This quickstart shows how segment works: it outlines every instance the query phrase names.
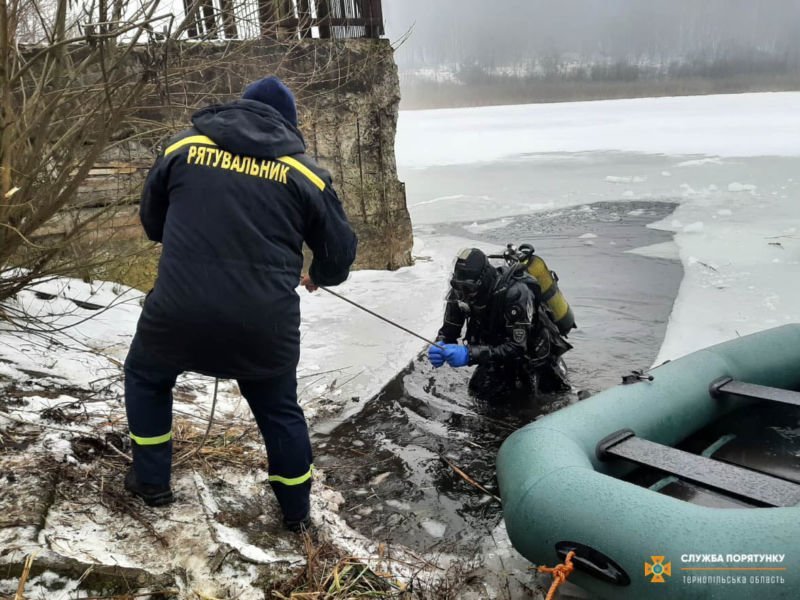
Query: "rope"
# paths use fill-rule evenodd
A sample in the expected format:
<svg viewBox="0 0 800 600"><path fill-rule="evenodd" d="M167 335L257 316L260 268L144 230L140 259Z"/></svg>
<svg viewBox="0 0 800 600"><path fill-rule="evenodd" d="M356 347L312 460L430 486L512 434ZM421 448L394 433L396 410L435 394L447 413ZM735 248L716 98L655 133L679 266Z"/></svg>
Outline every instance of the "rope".
<svg viewBox="0 0 800 600"><path fill-rule="evenodd" d="M208 421L208 424L200 443L188 454L175 461L175 466L182 464L189 460L198 454L208 439L214 421L214 417L217 401L217 397L219 382L219 378L215 378L212 404Z"/></svg>
<svg viewBox="0 0 800 600"><path fill-rule="evenodd" d="M563 563L559 564L554 567L538 566L538 572L552 574L553 580L545 600L553 600L558 589L567 579L574 570L572 559L575 555L575 551L569 551Z"/></svg>
<svg viewBox="0 0 800 600"><path fill-rule="evenodd" d="M317 286L321 289L334 296L387 323L423 341L431 346L435 346L438 344L405 327L387 318L382 316L367 308L324 286Z"/></svg>

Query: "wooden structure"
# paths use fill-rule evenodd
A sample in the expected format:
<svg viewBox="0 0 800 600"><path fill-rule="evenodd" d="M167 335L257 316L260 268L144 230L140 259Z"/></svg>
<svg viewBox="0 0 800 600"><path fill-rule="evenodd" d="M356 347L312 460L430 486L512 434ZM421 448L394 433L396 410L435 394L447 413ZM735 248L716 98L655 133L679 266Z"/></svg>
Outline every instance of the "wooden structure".
<svg viewBox="0 0 800 600"><path fill-rule="evenodd" d="M200 3L195 12L194 22L188 31L189 38L216 39L250 39L261 37L274 39L309 38L380 38L384 33L381 0L183 0L187 14L194 9L196 2Z"/></svg>

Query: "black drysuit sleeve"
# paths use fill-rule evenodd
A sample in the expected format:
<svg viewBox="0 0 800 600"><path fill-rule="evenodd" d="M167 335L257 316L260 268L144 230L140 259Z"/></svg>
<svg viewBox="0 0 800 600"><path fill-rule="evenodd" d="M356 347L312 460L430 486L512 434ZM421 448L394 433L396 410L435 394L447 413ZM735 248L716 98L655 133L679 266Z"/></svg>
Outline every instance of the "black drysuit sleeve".
<svg viewBox="0 0 800 600"><path fill-rule="evenodd" d="M456 298L455 292L451 288L447 296L443 324L438 333L437 340L449 344L456 343L462 332L466 317L459 304Z"/></svg>
<svg viewBox="0 0 800 600"><path fill-rule="evenodd" d="M506 292L504 304L500 309L502 313L496 320L496 327L502 328L502 342L494 345L488 345L470 344L469 349L469 365L500 364L508 364L523 359L527 350L528 339L532 332L534 311L534 297L530 290L523 284L515 284Z"/></svg>
<svg viewBox="0 0 800 600"><path fill-rule="evenodd" d="M304 237L313 254L309 274L315 285L328 286L338 285L347 279L350 267L355 260L357 245L357 238L349 223L341 203L331 183L330 175L323 171L322 178L326 185L323 190L314 190L310 195L310 209Z"/></svg>

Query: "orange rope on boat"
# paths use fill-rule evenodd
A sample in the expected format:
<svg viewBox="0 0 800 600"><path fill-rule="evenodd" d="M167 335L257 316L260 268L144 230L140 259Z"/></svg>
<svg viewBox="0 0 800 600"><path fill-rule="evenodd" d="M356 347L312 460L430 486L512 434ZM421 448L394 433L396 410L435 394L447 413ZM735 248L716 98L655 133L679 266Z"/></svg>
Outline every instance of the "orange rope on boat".
<svg viewBox="0 0 800 600"><path fill-rule="evenodd" d="M553 600L555 594L558 589L567 579L574 569L572 562L572 558L576 555L574 551L570 551L567 555L563 564L556 565L555 567L539 566L537 572L544 573L552 573L553 581L545 599L547 600Z"/></svg>

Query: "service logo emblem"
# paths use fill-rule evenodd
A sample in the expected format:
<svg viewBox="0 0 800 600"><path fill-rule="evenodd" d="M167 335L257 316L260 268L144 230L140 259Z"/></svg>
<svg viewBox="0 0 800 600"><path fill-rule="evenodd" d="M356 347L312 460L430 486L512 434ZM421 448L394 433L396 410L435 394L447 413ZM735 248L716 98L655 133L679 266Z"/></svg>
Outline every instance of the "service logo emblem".
<svg viewBox="0 0 800 600"><path fill-rule="evenodd" d="M665 558L664 556L651 556L652 563L648 562L644 562L644 572L646 577L651 577L650 583L664 583L665 581L664 576L672 576L671 569L671 562L664 562Z"/></svg>

